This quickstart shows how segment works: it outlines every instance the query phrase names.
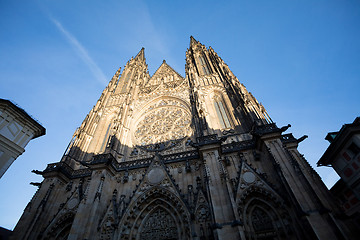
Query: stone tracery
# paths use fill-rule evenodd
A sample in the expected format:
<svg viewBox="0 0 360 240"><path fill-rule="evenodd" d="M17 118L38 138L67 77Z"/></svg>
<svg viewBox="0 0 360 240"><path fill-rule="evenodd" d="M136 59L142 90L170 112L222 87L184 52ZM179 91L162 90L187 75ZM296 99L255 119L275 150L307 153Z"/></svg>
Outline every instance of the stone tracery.
<svg viewBox="0 0 360 240"><path fill-rule="evenodd" d="M134 137L137 144L143 146L163 142L167 142L173 140L177 140L182 139L190 134L191 132L190 124L191 122L190 114L183 107L184 105L177 104L173 101L166 101L162 100L159 103L149 107L146 112L145 116L143 116L137 124L136 129L134 133Z"/></svg>
<svg viewBox="0 0 360 240"><path fill-rule="evenodd" d="M255 191L248 195L247 195L245 199L239 203L239 214L242 218L244 225L245 233L249 239L268 239L265 237L280 239L289 239L289 222L291 222L290 216L286 209L285 205L280 205L280 203L273 199L270 193L266 194L261 193L255 190Z"/></svg>
<svg viewBox="0 0 360 240"><path fill-rule="evenodd" d="M144 225L140 234L140 239L159 240L163 240L178 239L178 231L176 223L174 218L169 212L162 208L158 206L153 212L149 214L145 221Z"/></svg>
<svg viewBox="0 0 360 240"><path fill-rule="evenodd" d="M157 239L161 240L165 239L169 240L174 239L189 239L190 235L190 230L189 226L190 218L189 213L183 202L172 192L162 187L153 187L137 198L137 200L130 204L124 219L121 221L119 226L121 226L119 239ZM139 213L134 218L128 214L135 212Z"/></svg>

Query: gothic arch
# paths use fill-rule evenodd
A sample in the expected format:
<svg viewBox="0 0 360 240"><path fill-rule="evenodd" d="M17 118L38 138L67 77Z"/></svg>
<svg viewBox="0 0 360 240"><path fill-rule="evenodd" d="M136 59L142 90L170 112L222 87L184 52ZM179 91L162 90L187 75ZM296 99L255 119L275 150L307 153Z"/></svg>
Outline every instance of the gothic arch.
<svg viewBox="0 0 360 240"><path fill-rule="evenodd" d="M46 236L42 239L47 240L60 240L67 239L68 235L70 234L70 230L72 226L73 221L76 215L72 212L68 212L55 219L54 219L53 223L48 226L45 230L43 235Z"/></svg>
<svg viewBox="0 0 360 240"><path fill-rule="evenodd" d="M207 107L212 109L208 112L215 112L216 118L216 128L221 129L227 129L232 128L236 125L235 118L231 110L232 109L232 105L229 99L226 97L227 95L224 88L216 86L215 85L212 89L207 92L208 101L211 105Z"/></svg>
<svg viewBox="0 0 360 240"><path fill-rule="evenodd" d="M190 215L188 210L182 200L173 193L168 190L161 187L155 187L150 189L141 195L130 205L125 213L123 218L119 224L120 228L120 233L118 239L152 239L156 240L185 239L190 239L190 229L189 225L190 221Z"/></svg>
<svg viewBox="0 0 360 240"><path fill-rule="evenodd" d="M134 115L134 119L137 120L143 115L145 111L149 109L149 107L150 107L158 102L160 102L163 100L171 100L176 101L184 105L186 110L190 112L191 110L189 103L178 97L163 95L164 96L157 97L151 100L150 101L139 108Z"/></svg>
<svg viewBox="0 0 360 240"><path fill-rule="evenodd" d="M167 204L161 205L162 201L157 199L158 203L155 207L150 210L150 211L142 221L139 229L139 233L137 234L136 239L160 239L158 240L164 239L168 240L173 239L173 240L178 239L182 239L181 232L181 226L177 223L177 219L175 215L167 209Z"/></svg>
<svg viewBox="0 0 360 240"><path fill-rule="evenodd" d="M202 89L203 93L208 96L211 97L215 94L224 95L226 96L227 95L226 91L224 87L220 85L212 85L212 86L208 88Z"/></svg>
<svg viewBox="0 0 360 240"><path fill-rule="evenodd" d="M208 75L212 72L212 70L210 66L209 62L205 53L203 52L199 52L200 53L196 54L196 57L194 57L198 59L194 60L198 63L198 69L200 69L202 73L201 76Z"/></svg>
<svg viewBox="0 0 360 240"><path fill-rule="evenodd" d="M285 239L291 239L290 223L291 221L290 215L282 201L276 195L265 189L261 188L248 188L243 193L238 204L238 212L244 224L244 228L247 239L256 240Z"/></svg>

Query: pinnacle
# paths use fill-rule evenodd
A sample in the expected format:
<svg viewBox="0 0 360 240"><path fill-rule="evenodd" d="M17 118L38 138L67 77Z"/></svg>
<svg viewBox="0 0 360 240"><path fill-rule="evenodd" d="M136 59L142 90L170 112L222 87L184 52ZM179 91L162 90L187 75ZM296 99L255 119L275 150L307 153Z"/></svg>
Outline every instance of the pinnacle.
<svg viewBox="0 0 360 240"><path fill-rule="evenodd" d="M142 48L139 52L135 57L134 59L145 60L144 46L143 48L142 46Z"/></svg>
<svg viewBox="0 0 360 240"><path fill-rule="evenodd" d="M190 47L198 43L198 41L192 36L190 36Z"/></svg>

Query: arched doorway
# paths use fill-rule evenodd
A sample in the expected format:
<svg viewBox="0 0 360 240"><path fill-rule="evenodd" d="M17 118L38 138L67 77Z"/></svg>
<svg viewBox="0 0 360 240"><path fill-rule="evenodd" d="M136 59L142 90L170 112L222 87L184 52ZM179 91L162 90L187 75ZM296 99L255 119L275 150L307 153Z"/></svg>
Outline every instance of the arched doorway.
<svg viewBox="0 0 360 240"><path fill-rule="evenodd" d="M71 228L72 224L71 223L67 225L62 229L60 231L55 238L55 240L67 240L70 233Z"/></svg>
<svg viewBox="0 0 360 240"><path fill-rule="evenodd" d="M266 240L270 240L277 239L277 234L278 236L276 229L274 225L274 219L272 218L267 210L263 209L259 206L255 205L249 216L250 220L251 227L253 230L256 239Z"/></svg>
<svg viewBox="0 0 360 240"><path fill-rule="evenodd" d="M73 221L74 221L75 215L73 212L68 212L58 218L57 219L54 223L50 225L44 233L44 240L66 240L69 236Z"/></svg>
<svg viewBox="0 0 360 240"><path fill-rule="evenodd" d="M255 240L267 240L294 239L291 228L291 217L284 204L280 199L273 194L263 189L255 189L255 188L243 195L242 201L239 202L239 213L243 221L246 239Z"/></svg>
<svg viewBox="0 0 360 240"><path fill-rule="evenodd" d="M189 212L184 203L175 194L164 188L158 187L154 187L138 197L135 201L131 203L122 220L119 224L121 227L120 234L118 239L155 240L168 240L189 239L191 235L189 226L190 218Z"/></svg>

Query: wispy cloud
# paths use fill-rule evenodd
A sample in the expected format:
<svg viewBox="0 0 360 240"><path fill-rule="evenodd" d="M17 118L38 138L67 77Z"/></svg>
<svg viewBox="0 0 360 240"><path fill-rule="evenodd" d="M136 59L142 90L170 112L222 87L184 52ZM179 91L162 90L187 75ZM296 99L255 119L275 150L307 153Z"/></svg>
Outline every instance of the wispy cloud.
<svg viewBox="0 0 360 240"><path fill-rule="evenodd" d="M71 33L67 31L59 21L52 17L50 17L50 20L54 23L57 28L67 40L70 44L75 50L79 56L89 68L98 81L99 81L103 84L106 84L106 78L103 72L89 55L87 51L82 45Z"/></svg>

